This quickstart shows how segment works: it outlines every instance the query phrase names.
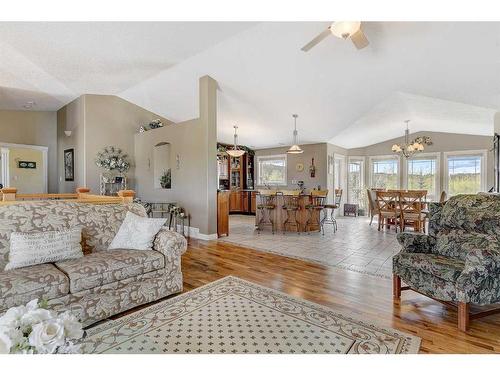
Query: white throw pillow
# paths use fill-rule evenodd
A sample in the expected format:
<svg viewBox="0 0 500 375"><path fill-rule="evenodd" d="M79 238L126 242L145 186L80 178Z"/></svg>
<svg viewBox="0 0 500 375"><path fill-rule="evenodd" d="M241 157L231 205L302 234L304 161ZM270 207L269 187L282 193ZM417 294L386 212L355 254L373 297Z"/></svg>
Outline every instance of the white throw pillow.
<svg viewBox="0 0 500 375"><path fill-rule="evenodd" d="M165 223L167 219L161 218L148 218L137 215L129 211L126 216L117 233L108 248L108 250L117 249L151 250L153 246L153 242L156 235Z"/></svg>
<svg viewBox="0 0 500 375"><path fill-rule="evenodd" d="M30 233L12 232L10 238L9 261L4 270L8 270L40 264L49 263L65 260L83 257L83 253L81 243L81 236L82 228L76 227L67 230Z"/></svg>

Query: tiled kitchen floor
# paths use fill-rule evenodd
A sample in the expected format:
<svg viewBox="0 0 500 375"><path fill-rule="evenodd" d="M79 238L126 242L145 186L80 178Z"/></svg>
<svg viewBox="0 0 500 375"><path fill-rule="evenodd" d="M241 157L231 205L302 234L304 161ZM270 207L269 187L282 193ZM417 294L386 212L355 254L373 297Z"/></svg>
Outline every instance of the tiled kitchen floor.
<svg viewBox="0 0 500 375"><path fill-rule="evenodd" d="M270 252L345 269L386 278L390 278L392 273L392 256L400 250L394 229L381 231L377 230L376 218L370 227L367 217L341 217L337 218L338 230L335 234L331 225L325 225L325 235L315 232L309 234L305 233L298 234L294 233L278 233L272 234L269 228L263 229L259 235L254 228L255 216L230 215L230 236L219 238L219 241L227 241L258 250Z"/></svg>

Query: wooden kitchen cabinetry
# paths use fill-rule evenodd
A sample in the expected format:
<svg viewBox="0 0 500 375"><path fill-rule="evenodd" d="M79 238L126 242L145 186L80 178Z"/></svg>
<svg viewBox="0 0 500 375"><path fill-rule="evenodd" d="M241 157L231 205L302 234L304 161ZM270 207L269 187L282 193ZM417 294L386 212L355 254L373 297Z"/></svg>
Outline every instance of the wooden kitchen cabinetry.
<svg viewBox="0 0 500 375"><path fill-rule="evenodd" d="M230 195L230 191L219 191L217 195L217 231L218 237L225 236L229 236L229 217Z"/></svg>

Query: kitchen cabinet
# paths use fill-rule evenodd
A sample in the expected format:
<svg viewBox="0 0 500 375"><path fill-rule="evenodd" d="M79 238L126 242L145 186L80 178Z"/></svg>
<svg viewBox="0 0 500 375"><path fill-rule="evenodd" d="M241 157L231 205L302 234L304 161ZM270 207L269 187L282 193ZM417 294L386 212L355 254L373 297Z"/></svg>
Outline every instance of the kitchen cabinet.
<svg viewBox="0 0 500 375"><path fill-rule="evenodd" d="M231 191L229 200L230 198L229 208L230 212L241 212L242 210L242 192L240 191Z"/></svg>
<svg viewBox="0 0 500 375"><path fill-rule="evenodd" d="M225 236L229 236L229 213L230 195L230 191L219 191L217 195L217 231L218 237Z"/></svg>

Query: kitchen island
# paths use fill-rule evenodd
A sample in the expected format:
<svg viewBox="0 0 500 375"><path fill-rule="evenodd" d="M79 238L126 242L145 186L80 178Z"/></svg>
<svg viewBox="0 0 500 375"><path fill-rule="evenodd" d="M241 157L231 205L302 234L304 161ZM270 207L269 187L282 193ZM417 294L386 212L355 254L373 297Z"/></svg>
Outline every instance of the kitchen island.
<svg viewBox="0 0 500 375"><path fill-rule="evenodd" d="M274 231L281 232L287 231L292 232L298 232L294 225L286 225L286 229L284 223L287 218L287 210L283 208L284 202L285 204L283 195L278 192L275 198L276 207L271 212L271 219L274 223ZM290 216L296 214L297 221L299 224L299 232L306 232L306 223L309 217L309 211L305 207L312 202L311 195L302 193L298 198L299 209L295 213L290 211ZM318 224L320 219L320 210L312 210L312 216L311 225L308 226L307 231L317 231L320 229ZM255 225L257 226L262 216L262 211L258 209L256 211L256 218ZM259 197L257 194L257 206L259 203ZM270 226L268 226L263 228L270 230ZM265 213L266 217L267 213Z"/></svg>

